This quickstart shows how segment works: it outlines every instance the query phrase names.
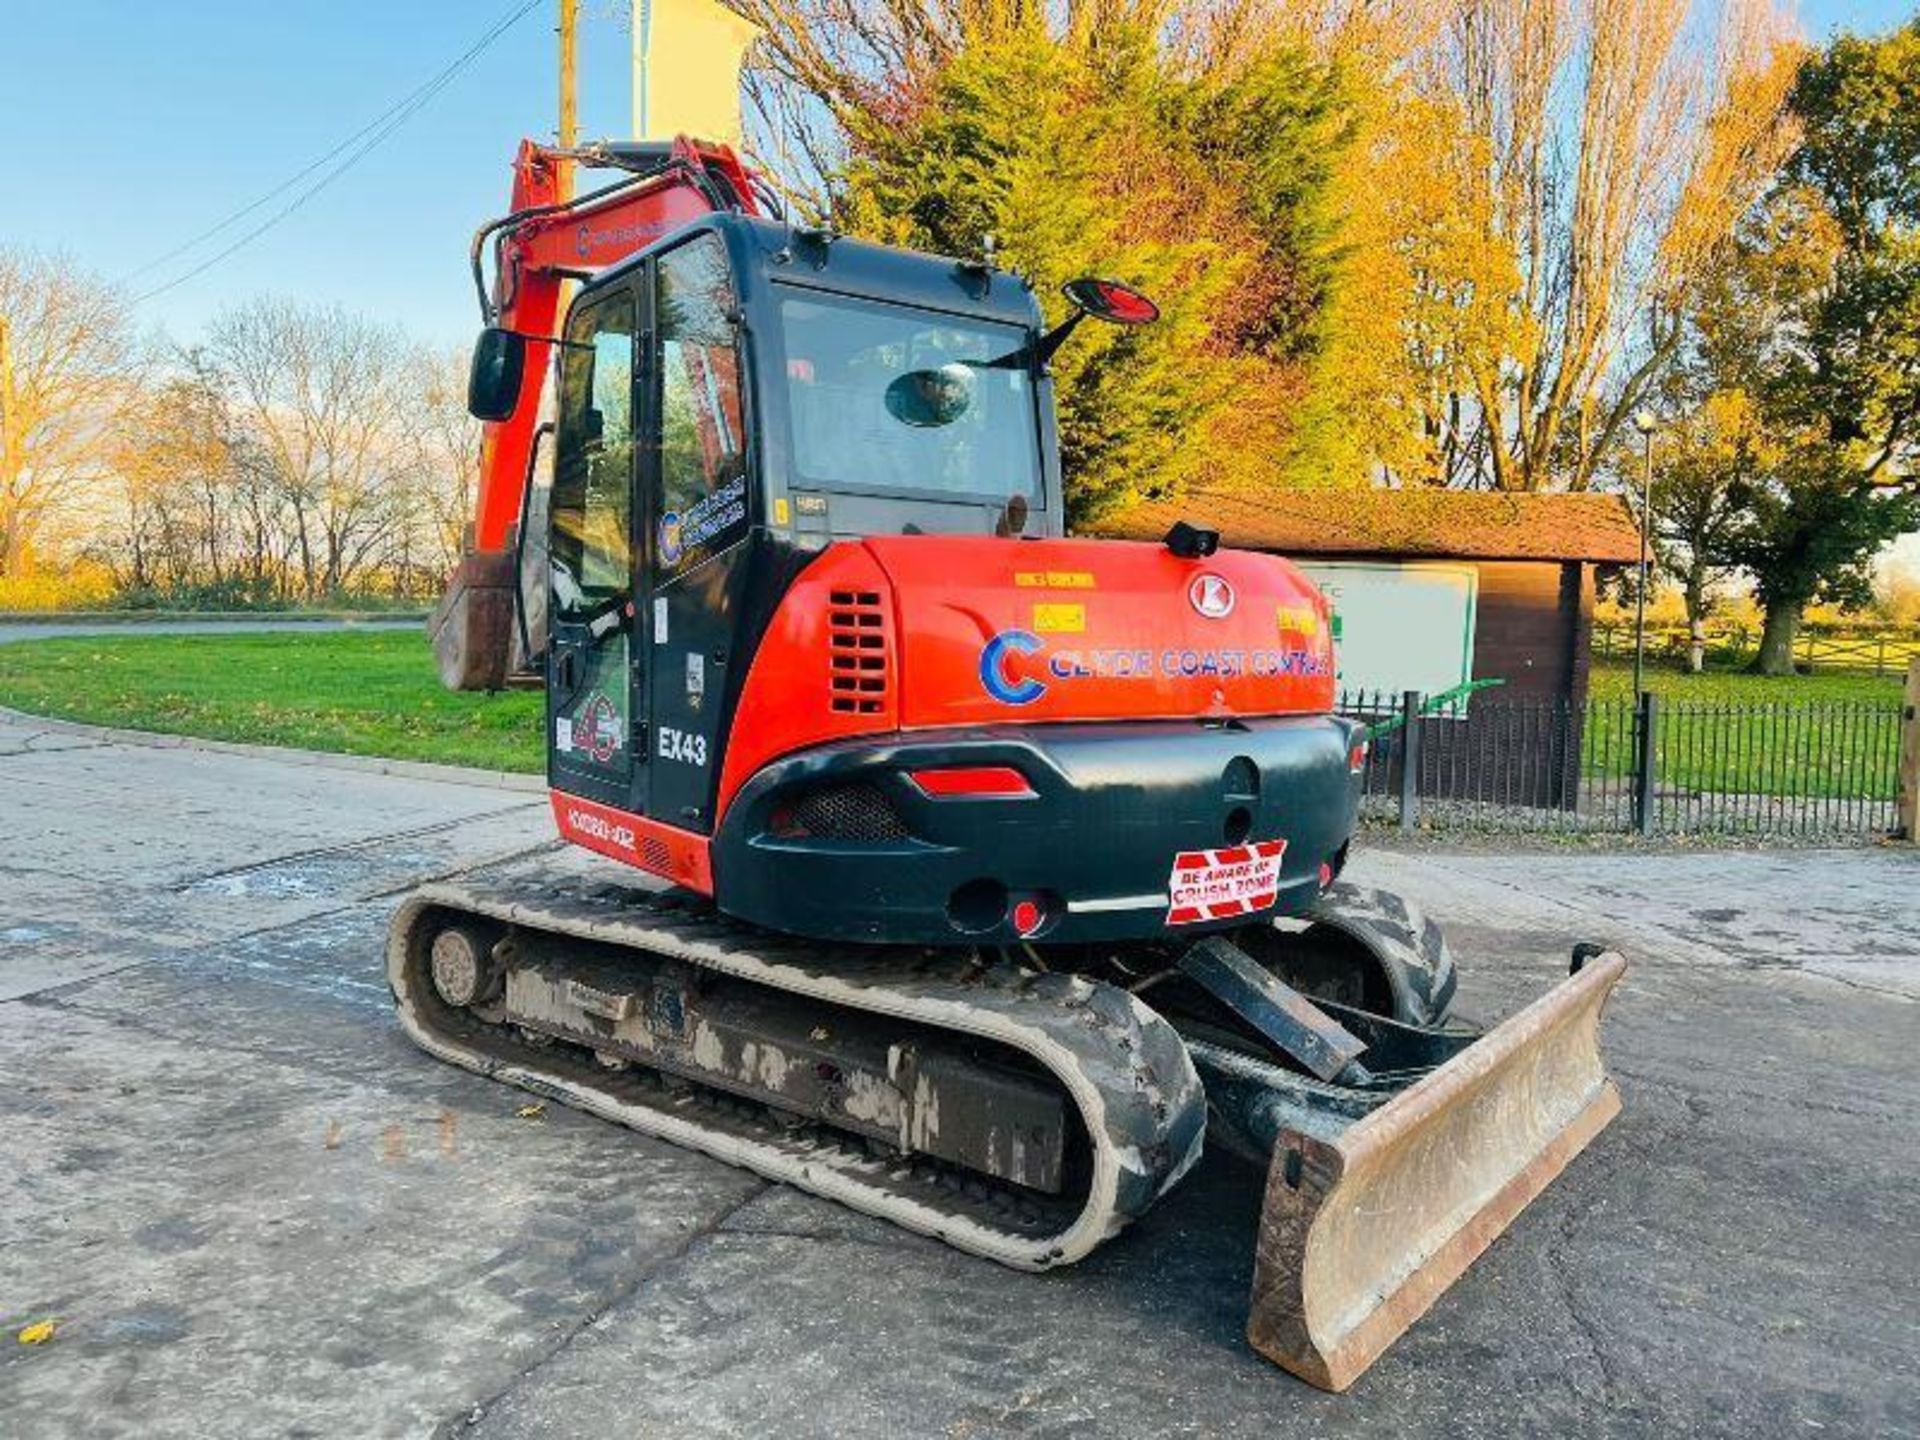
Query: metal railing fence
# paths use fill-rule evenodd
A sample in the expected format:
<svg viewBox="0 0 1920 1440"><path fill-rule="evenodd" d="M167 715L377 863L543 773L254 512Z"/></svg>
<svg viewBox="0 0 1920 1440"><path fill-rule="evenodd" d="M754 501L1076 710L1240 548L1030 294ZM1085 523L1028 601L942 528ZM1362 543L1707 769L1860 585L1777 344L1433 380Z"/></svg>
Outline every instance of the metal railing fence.
<svg viewBox="0 0 1920 1440"><path fill-rule="evenodd" d="M1893 678L1904 674L1911 660L1920 655L1920 630L1892 627L1878 630L1838 633L1803 628L1794 641L1795 664L1810 672L1864 674ZM1719 663L1744 664L1758 652L1759 630L1742 625L1710 624L1703 636L1705 651ZM1602 624L1593 627L1593 653L1598 660L1630 661L1635 647L1632 625ZM1686 626L1648 625L1645 636L1648 656L1675 661L1685 658L1692 640Z"/></svg>
<svg viewBox="0 0 1920 1440"><path fill-rule="evenodd" d="M1898 699L1744 703L1663 699L1647 692L1634 699L1593 699L1576 706L1563 699L1486 694L1434 703L1410 691L1398 696L1352 692L1342 697L1341 712L1368 722L1374 736L1363 778L1362 819L1403 828L1830 838L1876 838L1894 826L1902 710Z"/></svg>

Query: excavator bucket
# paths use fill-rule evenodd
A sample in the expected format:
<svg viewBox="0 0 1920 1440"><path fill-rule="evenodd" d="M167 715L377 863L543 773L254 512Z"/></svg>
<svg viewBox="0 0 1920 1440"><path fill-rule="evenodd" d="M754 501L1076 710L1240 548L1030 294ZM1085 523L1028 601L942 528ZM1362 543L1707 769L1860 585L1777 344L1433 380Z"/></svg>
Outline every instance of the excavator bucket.
<svg viewBox="0 0 1920 1440"><path fill-rule="evenodd" d="M516 578L513 554L466 551L426 625L443 686L455 691L497 691L507 685L514 642L514 589Z"/></svg>
<svg viewBox="0 0 1920 1440"><path fill-rule="evenodd" d="M1198 1057L1211 1094L1237 1109L1240 1133L1273 1138L1252 1292L1248 1339L1261 1353L1317 1387L1342 1391L1370 1366L1618 1113L1621 1103L1598 1050L1598 1026L1605 1001L1626 967L1618 953L1602 952L1538 1000L1359 1118L1343 1118L1327 1087L1253 1074L1254 1067L1213 1054Z"/></svg>

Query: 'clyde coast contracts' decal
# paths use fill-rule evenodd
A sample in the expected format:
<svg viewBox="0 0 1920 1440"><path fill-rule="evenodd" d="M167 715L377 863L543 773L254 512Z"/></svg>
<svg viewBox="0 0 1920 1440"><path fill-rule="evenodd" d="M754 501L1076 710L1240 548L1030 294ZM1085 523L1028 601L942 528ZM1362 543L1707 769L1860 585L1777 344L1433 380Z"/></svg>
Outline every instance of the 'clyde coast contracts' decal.
<svg viewBox="0 0 1920 1440"><path fill-rule="evenodd" d="M1048 652L1045 640L1030 631L1010 628L995 635L983 647L979 663L980 680L989 697L1008 705L1027 705L1039 699L1055 682L1068 684L1086 679L1123 680L1319 677L1330 673L1328 656L1305 648L1274 649L1116 648L1063 648Z"/></svg>
<svg viewBox="0 0 1920 1440"><path fill-rule="evenodd" d="M746 520L745 480L737 478L695 502L685 513L670 510L660 516L655 527L658 564L664 569L674 568L690 555Z"/></svg>

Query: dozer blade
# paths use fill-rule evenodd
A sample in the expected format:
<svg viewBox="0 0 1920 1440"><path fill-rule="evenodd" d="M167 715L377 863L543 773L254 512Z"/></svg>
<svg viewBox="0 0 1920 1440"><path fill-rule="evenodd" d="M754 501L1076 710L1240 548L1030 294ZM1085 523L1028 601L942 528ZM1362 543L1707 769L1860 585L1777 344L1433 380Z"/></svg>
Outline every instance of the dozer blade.
<svg viewBox="0 0 1920 1440"><path fill-rule="evenodd" d="M1344 1130L1303 1115L1298 1129L1279 1114L1259 1236L1248 1333L1253 1347L1294 1374L1325 1390L1343 1390L1371 1365L1620 1111L1619 1093L1604 1071L1597 1027L1607 998L1626 968L1622 956L1608 951L1589 961L1575 975Z"/></svg>

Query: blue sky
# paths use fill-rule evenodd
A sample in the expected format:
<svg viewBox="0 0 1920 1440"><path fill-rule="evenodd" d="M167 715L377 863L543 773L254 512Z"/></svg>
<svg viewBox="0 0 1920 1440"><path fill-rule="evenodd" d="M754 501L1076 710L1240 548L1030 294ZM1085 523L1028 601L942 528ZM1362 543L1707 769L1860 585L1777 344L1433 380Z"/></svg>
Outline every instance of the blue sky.
<svg viewBox="0 0 1920 1440"><path fill-rule="evenodd" d="M9 157L0 188L0 238L58 249L115 278L145 264L279 184L444 68L515 7L513 0L0 0L0 152ZM303 208L205 275L140 306L142 315L189 339L227 299L265 289L343 304L394 320L435 341L465 340L478 325L465 256L473 228L506 208L511 156L521 135L551 138L556 108L555 2L543 0L402 128ZM628 121L627 34L615 20L620 0L583 0L582 136L625 133ZM159 283L221 247L214 242L131 283L136 289ZM291 192L220 238L230 240L286 202Z"/></svg>
<svg viewBox="0 0 1920 1440"><path fill-rule="evenodd" d="M62 250L116 279L140 267L288 178L443 68L514 6L509 0L0 0L0 224L0 239ZM555 107L554 0L543 0L387 142L291 217L203 276L142 303L142 316L189 340L227 299L267 290L343 304L399 322L425 339L462 342L477 323L464 258L472 228L505 206L510 156L520 135L550 136ZM583 0L582 135L624 134L628 115L627 36L616 20L625 0ZM1810 35L1884 29L1914 12L1914 0L1806 0L1800 14ZM136 288L162 283L219 247L212 243L134 281ZM278 200L221 239L232 238L285 202Z"/></svg>

